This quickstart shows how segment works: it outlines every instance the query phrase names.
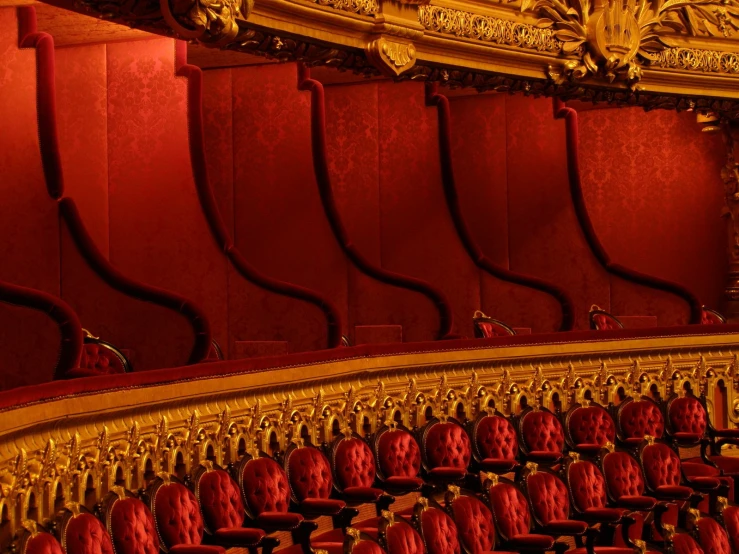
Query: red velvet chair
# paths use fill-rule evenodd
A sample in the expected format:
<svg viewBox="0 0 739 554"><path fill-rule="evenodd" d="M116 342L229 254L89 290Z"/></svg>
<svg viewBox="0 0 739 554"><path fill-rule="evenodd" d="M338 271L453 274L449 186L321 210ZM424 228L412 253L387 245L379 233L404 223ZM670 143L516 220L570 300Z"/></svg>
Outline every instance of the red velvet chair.
<svg viewBox="0 0 739 554"><path fill-rule="evenodd" d="M674 535L670 541L670 546L669 550L674 554L706 554L697 542L687 533L679 533Z"/></svg>
<svg viewBox="0 0 739 554"><path fill-rule="evenodd" d="M461 548L458 535L458 530L452 518L435 502L431 507L428 499L420 497L415 507L413 520L414 525L422 538L426 554L461 554Z"/></svg>
<svg viewBox="0 0 739 554"><path fill-rule="evenodd" d="M377 477L383 488L394 494L405 494L420 490L424 483L418 476L421 466L421 458L420 449L415 438L406 428L394 424L390 426L383 425L376 433L372 442L373 450L375 456Z"/></svg>
<svg viewBox="0 0 739 554"><path fill-rule="evenodd" d="M474 495L451 484L445 495L445 507L452 518L457 527L460 545L463 554L484 554L496 550L496 533L492 513L488 507Z"/></svg>
<svg viewBox="0 0 739 554"><path fill-rule="evenodd" d="M547 465L555 464L562 459L565 440L563 428L557 417L550 411L545 408L533 407L528 407L519 415L517 427L522 453L525 460Z"/></svg>
<svg viewBox="0 0 739 554"><path fill-rule="evenodd" d="M437 418L433 418L421 429L422 461L427 480L437 485L441 484L445 485L463 480L467 475L472 454L470 440L464 428L456 419L448 418L443 422Z"/></svg>
<svg viewBox="0 0 739 554"><path fill-rule="evenodd" d="M369 535L354 528L347 528L346 532L346 536L342 551L342 554L387 554L378 543Z"/></svg>
<svg viewBox="0 0 739 554"><path fill-rule="evenodd" d="M267 538L263 529L244 528L245 508L241 498L240 488L228 472L209 461L204 461L195 468L192 481L196 499L200 507L206 541L228 547L235 546L248 548L253 551L262 546L262 553L267 554L279 544L279 540L272 537Z"/></svg>
<svg viewBox="0 0 739 554"><path fill-rule="evenodd" d="M717 521L710 517L699 517L695 523L694 536L697 536L698 542L705 554L731 554L731 544L727 532Z"/></svg>
<svg viewBox="0 0 739 554"><path fill-rule="evenodd" d="M189 489L180 483L171 479L168 475L163 474L151 482L145 494L154 519L162 550L175 554L224 554L226 550L222 545L203 545L204 523L196 497ZM221 539L229 546L242 546L254 553L256 545L263 534L246 537L249 541L243 544L240 527L219 529L220 533L217 539Z"/></svg>
<svg viewBox="0 0 739 554"><path fill-rule="evenodd" d="M425 554L424 544L422 538L414 528L402 518L396 518L392 512L388 511L383 511L380 521L379 532L379 541L381 545L388 554Z"/></svg>
<svg viewBox="0 0 739 554"><path fill-rule="evenodd" d="M736 482L732 477L739 477L739 458L721 456L721 446L726 443L739 444L739 429L715 429L711 424L704 401L690 393L682 395L672 395L668 400L666 406L666 431L676 447L688 448L701 445L701 457L693 458L683 461L683 470L689 478L703 476L719 477L721 481L729 487L729 499L733 501L736 496L735 490ZM706 452L710 446L710 455Z"/></svg>
<svg viewBox="0 0 739 554"><path fill-rule="evenodd" d="M311 518L322 516L330 516L334 517L338 527L348 527L351 520L357 513L356 509L347 508L346 503L342 500L330 498L333 488L333 482L332 473L329 461L323 453L312 445L304 445L301 440L289 446L284 456L284 468L287 475L291 493L291 498L299 512L305 516Z"/></svg>
<svg viewBox="0 0 739 554"><path fill-rule="evenodd" d="M733 554L739 554L739 506L733 505L726 507L721 514L721 520L727 533L732 551Z"/></svg>
<svg viewBox="0 0 739 554"><path fill-rule="evenodd" d="M12 551L18 554L63 554L62 547L54 536L45 530L33 520L24 520L22 527L16 534L16 538L12 547Z"/></svg>
<svg viewBox="0 0 739 554"><path fill-rule="evenodd" d="M634 452L641 444L646 434L657 439L661 439L664 433L665 425L663 414L658 404L650 398L643 396L638 401L629 396L619 404L616 414L617 436L619 442Z"/></svg>
<svg viewBox="0 0 739 554"><path fill-rule="evenodd" d="M58 513L56 528L64 554L88 554L92 552L96 554L114 554L113 544L109 535L101 521L79 504L73 502L67 504L65 508ZM54 547L50 542L46 541L49 546Z"/></svg>
<svg viewBox="0 0 739 554"><path fill-rule="evenodd" d="M500 474L507 473L514 470L519 464L516 458L519 452L518 441L515 428L508 418L497 412L489 414L483 410L471 425L472 451L477 466L484 471L488 471Z"/></svg>
<svg viewBox="0 0 739 554"><path fill-rule="evenodd" d="M586 460L581 460L578 454L572 452L566 461L563 474L570 496L574 517L592 524L602 523L600 543L624 547L628 545L627 538L632 541L641 539L643 532L644 514L623 508L613 508L608 506L608 499L606 481L599 467L593 462ZM624 525L623 516L628 514L634 521L632 525Z"/></svg>
<svg viewBox="0 0 739 554"><path fill-rule="evenodd" d="M67 371L64 378L74 378L105 375L125 373L132 371L131 364L123 353L113 345L94 336L88 330L82 329L85 334L82 355L80 361L80 367Z"/></svg>
<svg viewBox="0 0 739 554"><path fill-rule="evenodd" d="M146 504L129 492L120 487L114 487L103 499L100 504L100 515L113 542L113 546L116 554L158 554L160 550L160 544L153 517Z"/></svg>
<svg viewBox="0 0 739 554"><path fill-rule="evenodd" d="M717 311L703 306L702 309L702 313L701 324L705 325L726 324L726 320L724 316Z"/></svg>
<svg viewBox="0 0 739 554"><path fill-rule="evenodd" d="M385 494L383 490L373 487L376 475L376 467L372 451L367 443L356 434L346 435L342 433L337 436L330 448L334 487L341 498L351 505L356 505L366 503L376 503L378 508L378 516L382 509L387 509L394 500L392 496Z"/></svg>
<svg viewBox="0 0 739 554"><path fill-rule="evenodd" d="M566 412L564 420L565 437L569 449L584 455L591 456L597 455L607 443L615 443L616 435L615 423L607 410L599 404L588 402L582 404L575 404Z"/></svg>
<svg viewBox="0 0 739 554"><path fill-rule="evenodd" d="M511 336L516 334L512 328L500 321L489 317L479 310L474 312L473 317L474 330L476 338L489 338L501 336Z"/></svg>
<svg viewBox="0 0 739 554"><path fill-rule="evenodd" d="M623 324L613 315L601 309L596 305L592 305L589 313L590 329L599 331L608 330L623 329Z"/></svg>
<svg viewBox="0 0 739 554"><path fill-rule="evenodd" d="M568 544L557 542L552 536L531 533L532 522L527 501L523 493L510 481L491 473L480 475L483 480L483 488L489 500L493 515L494 525L501 540L501 544L504 549L527 553L542 553L553 550L559 554L568 549Z"/></svg>

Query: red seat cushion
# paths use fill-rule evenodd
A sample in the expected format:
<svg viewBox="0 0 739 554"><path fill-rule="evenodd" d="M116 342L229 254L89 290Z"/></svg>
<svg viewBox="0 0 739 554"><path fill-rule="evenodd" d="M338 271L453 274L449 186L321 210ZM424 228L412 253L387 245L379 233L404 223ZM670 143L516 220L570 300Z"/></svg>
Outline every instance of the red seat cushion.
<svg viewBox="0 0 739 554"><path fill-rule="evenodd" d="M306 498L300 505L301 511L307 514L318 515L336 515L347 506L344 501L334 499L314 498Z"/></svg>
<svg viewBox="0 0 739 554"><path fill-rule="evenodd" d="M595 507L586 509L584 513L585 519L595 522L608 522L612 523L621 520L621 514L619 510L614 508L600 508Z"/></svg>
<svg viewBox="0 0 739 554"><path fill-rule="evenodd" d="M223 545L234 546L248 546L257 545L265 535L265 531L260 529L239 527L237 528L220 528L214 533L215 541Z"/></svg>
<svg viewBox="0 0 739 554"><path fill-rule="evenodd" d="M546 535L532 534L522 534L512 537L508 542L510 546L515 548L544 549L549 549L553 547L555 540L551 537Z"/></svg>
<svg viewBox="0 0 739 554"><path fill-rule="evenodd" d="M369 487L360 486L358 487L349 487L344 489L343 496L349 501L354 503L359 502L377 502L380 497L384 494L384 491L380 489Z"/></svg>
<svg viewBox="0 0 739 554"><path fill-rule="evenodd" d="M423 480L417 477L391 476L384 481L384 484L388 489L398 491L414 491L420 489L423 484Z"/></svg>
<svg viewBox="0 0 739 554"><path fill-rule="evenodd" d="M717 437L724 438L739 438L739 428L734 428L732 429L714 429L714 433Z"/></svg>
<svg viewBox="0 0 739 554"><path fill-rule="evenodd" d="M634 549L626 547L608 546L596 546L594 550L596 554L634 554ZM572 550L568 550L566 554L587 554L588 550L584 548L577 548ZM660 554L656 551L645 551L649 554Z"/></svg>
<svg viewBox="0 0 739 554"><path fill-rule="evenodd" d="M190 545L180 544L172 547L168 550L172 554L226 554L226 550L222 546Z"/></svg>
<svg viewBox="0 0 739 554"><path fill-rule="evenodd" d="M677 440L683 443L695 443L699 442L702 437L702 434L693 433L679 432L675 432L673 435Z"/></svg>
<svg viewBox="0 0 739 554"><path fill-rule="evenodd" d="M497 473L506 473L511 471L520 464L514 459L490 458L486 458L479 463L482 470Z"/></svg>
<svg viewBox="0 0 739 554"><path fill-rule="evenodd" d="M691 488L677 485L664 485L657 488L655 492L658 497L663 499L680 500L686 500L692 495L693 491Z"/></svg>
<svg viewBox="0 0 739 554"><path fill-rule="evenodd" d="M720 470L710 465L703 463L700 458L696 458L695 461L682 461L682 467L687 477L694 477L701 476L714 477L720 475Z"/></svg>
<svg viewBox="0 0 739 554"><path fill-rule="evenodd" d="M575 444L574 450L581 453L591 455L598 453L603 446L599 444L589 443L584 443L582 444Z"/></svg>
<svg viewBox="0 0 739 554"><path fill-rule="evenodd" d="M463 479L467 473L466 468L450 467L435 467L429 471L429 476L434 479L457 480Z"/></svg>
<svg viewBox="0 0 739 554"><path fill-rule="evenodd" d="M547 534L551 534L555 536L562 535L579 535L584 534L588 527L587 523L575 520L556 520L548 522L544 527L544 529Z"/></svg>
<svg viewBox="0 0 739 554"><path fill-rule="evenodd" d="M290 512L263 512L257 516L256 520L259 525L267 529L282 530L291 530L298 527L304 519L302 515Z"/></svg>
<svg viewBox="0 0 739 554"><path fill-rule="evenodd" d="M719 479L715 477L705 476L695 476L690 479L689 485L696 489L701 490L713 490L719 487L721 483Z"/></svg>
<svg viewBox="0 0 739 554"><path fill-rule="evenodd" d="M653 498L644 496L630 496L621 496L618 500L618 505L625 508L636 510L650 510L654 508L657 502L657 500Z"/></svg>
<svg viewBox="0 0 739 554"><path fill-rule="evenodd" d="M710 456L709 459L719 467L725 474L730 475L739 475L739 457L717 456Z"/></svg>

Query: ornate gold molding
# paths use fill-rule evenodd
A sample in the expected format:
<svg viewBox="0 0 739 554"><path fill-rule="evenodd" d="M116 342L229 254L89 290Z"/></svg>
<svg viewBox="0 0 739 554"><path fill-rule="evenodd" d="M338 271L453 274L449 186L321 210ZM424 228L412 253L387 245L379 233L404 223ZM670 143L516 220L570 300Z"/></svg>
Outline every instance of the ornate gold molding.
<svg viewBox="0 0 739 554"><path fill-rule="evenodd" d="M653 65L664 68L672 68L685 70L731 74L739 74L739 54L735 53L706 50L692 48L674 47L662 50L654 57Z"/></svg>
<svg viewBox="0 0 739 554"><path fill-rule="evenodd" d="M349 12L361 15L373 15L379 12L379 4L378 0L311 0L320 6L329 6L335 9Z"/></svg>
<svg viewBox="0 0 739 554"><path fill-rule="evenodd" d="M366 50L368 58L384 73L392 77L397 77L407 71L415 64L416 58L416 51L415 46L411 42L385 38L381 37L369 43Z"/></svg>
<svg viewBox="0 0 739 554"><path fill-rule="evenodd" d="M555 38L553 30L543 29L530 24L433 5L420 7L418 12L419 20L427 30L466 38L546 52L558 53L562 50L563 42Z"/></svg>
<svg viewBox="0 0 739 554"><path fill-rule="evenodd" d="M561 343L398 354L372 358L364 357L238 374L213 375L202 379L63 397L38 405L5 410L0 418L0 513L7 514L10 530L17 531L25 518L43 522L53 517L59 505L72 501L91 506L116 484L136 490L159 472L185 475L206 459L222 465L236 462L246 452L261 450L271 453L284 451L290 443L308 440L317 445L331 441L336 431L374 432L384 423L399 420L411 428L423 425L429 413L440 418L462 414L471 419L484 410L492 407L507 414L518 412L525 396L529 405L561 406L562 410L589 397L608 403L620 395L648 394L654 384L664 397L690 383L694 391L705 391L711 407L719 380L726 384L730 417L735 422L738 416L731 408L739 399L739 380L737 376L739 334L661 337L580 343Z"/></svg>

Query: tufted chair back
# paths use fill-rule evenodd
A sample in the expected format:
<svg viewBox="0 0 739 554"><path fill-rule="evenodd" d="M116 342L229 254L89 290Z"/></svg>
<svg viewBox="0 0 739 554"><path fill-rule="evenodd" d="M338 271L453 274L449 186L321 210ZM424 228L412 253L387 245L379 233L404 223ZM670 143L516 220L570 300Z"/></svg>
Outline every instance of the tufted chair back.
<svg viewBox="0 0 739 554"><path fill-rule="evenodd" d="M530 501L533 514L537 521L542 525L547 525L554 521L568 520L570 508L567 488L560 478L549 472L542 470L528 473L525 478L526 489Z"/></svg>
<svg viewBox="0 0 739 554"><path fill-rule="evenodd" d="M76 503L69 503L65 509L59 514L59 522L58 526L62 549L67 554L113 554L113 545L110 537L100 520Z"/></svg>
<svg viewBox="0 0 739 554"><path fill-rule="evenodd" d="M373 454L367 443L357 435L347 437L340 435L335 441L331 449L334 475L334 482L339 491L352 487L372 487L375 479L376 469Z"/></svg>
<svg viewBox="0 0 739 554"><path fill-rule="evenodd" d="M496 527L504 540L508 540L515 536L528 534L530 530L530 515L526 499L521 491L511 483L506 481L501 481L492 485L488 492Z"/></svg>
<svg viewBox="0 0 739 554"><path fill-rule="evenodd" d="M509 471L516 463L516 457L518 453L518 440L514 427L510 421L501 414L496 413L492 415L482 413L475 421L472 427L472 441L474 453L478 461L487 460L489 465L497 461L503 471Z"/></svg>
<svg viewBox="0 0 739 554"><path fill-rule="evenodd" d="M204 524L204 530L209 534L213 534L219 529L239 528L243 526L245 517L245 511L239 486L227 472L211 462L207 461L199 465L194 473L194 485L195 495L200 508Z"/></svg>
<svg viewBox="0 0 739 554"><path fill-rule="evenodd" d="M386 554L380 545L368 535L353 528L348 528L346 532L343 551L348 554Z"/></svg>
<svg viewBox="0 0 739 554"><path fill-rule="evenodd" d="M471 443L465 430L459 422L450 417L445 423L435 418L426 424L422 432L422 457L427 470L438 468L456 468L466 470L471 460Z"/></svg>
<svg viewBox="0 0 739 554"><path fill-rule="evenodd" d="M707 308L703 305L701 323L703 325L725 324L726 322L725 317L715 310Z"/></svg>
<svg viewBox="0 0 739 554"><path fill-rule="evenodd" d="M565 472L566 479L575 509L582 514L587 510L605 508L607 504L607 496L605 479L600 470L595 464L589 461L576 461L578 462L568 463Z"/></svg>
<svg viewBox="0 0 739 554"><path fill-rule="evenodd" d="M616 436L615 424L607 410L598 404L590 404L586 406L575 404L568 411L565 417L565 428L567 441L571 449L586 454L595 454L608 442L614 443Z"/></svg>
<svg viewBox="0 0 739 554"><path fill-rule="evenodd" d="M705 554L703 550L693 538L688 533L679 533L674 535L673 540L673 554Z"/></svg>
<svg viewBox="0 0 739 554"><path fill-rule="evenodd" d="M495 549L495 528L493 524L493 516L487 505L471 494L461 493L463 494L447 494L446 503L457 527L462 549L467 554L484 554Z"/></svg>
<svg viewBox="0 0 739 554"><path fill-rule="evenodd" d="M121 487L114 487L103 499L101 503L101 514L108 532L112 538L113 544L116 554L158 554L160 549L159 540L152 514L146 504Z"/></svg>
<svg viewBox="0 0 739 554"><path fill-rule="evenodd" d="M473 320L475 335L476 338L489 338L501 336L511 336L516 334L513 329L501 321L489 317L479 310L474 312L473 316Z"/></svg>
<svg viewBox="0 0 739 554"><path fill-rule="evenodd" d="M130 363L124 354L117 348L113 345L94 336L88 330L83 330L85 335L84 340L84 346L80 364L80 368L84 370L92 370L101 374L108 374L125 373L131 371Z"/></svg>
<svg viewBox="0 0 739 554"><path fill-rule="evenodd" d="M664 419L658 404L648 397L641 397L638 401L631 398L625 399L619 406L617 414L617 420L619 439L628 445L634 446L639 445L646 434L658 439L662 437L664 430Z"/></svg>
<svg viewBox="0 0 739 554"><path fill-rule="evenodd" d="M732 505L724 509L723 514L723 520L731 545L733 552L739 552L739 506Z"/></svg>
<svg viewBox="0 0 739 554"><path fill-rule="evenodd" d="M285 466L292 495L295 502L299 503L308 498L326 499L330 496L333 486L332 474L329 462L325 455L318 449L311 445L301 446L291 445L285 456Z"/></svg>
<svg viewBox="0 0 739 554"><path fill-rule="evenodd" d="M22 554L63 554L61 546L55 537L51 534L43 530L33 520L25 520L21 529L17 534L17 539L12 548L12 551Z"/></svg>
<svg viewBox="0 0 739 554"><path fill-rule="evenodd" d="M561 458L564 445L564 432L561 424L555 415L550 411L544 408L534 409L529 407L520 415L518 427L520 442L527 457L543 462L555 462Z"/></svg>
<svg viewBox="0 0 739 554"><path fill-rule="evenodd" d="M383 511L379 529L380 540L388 554L424 554L424 546L422 538L411 525L401 518L395 518L391 512Z"/></svg>
<svg viewBox="0 0 739 554"><path fill-rule="evenodd" d="M662 443L649 444L644 446L640 453L641 462L648 487L653 491L662 486L679 486L682 479L681 463L678 455L668 446Z"/></svg>
<svg viewBox="0 0 739 554"><path fill-rule="evenodd" d="M603 472L609 496L615 500L617 500L625 496L644 496L645 485L641 469L638 463L628 452L617 451L606 454L602 459Z"/></svg>
<svg viewBox="0 0 739 554"><path fill-rule="evenodd" d="M697 524L698 528L698 541L705 554L731 554L731 548L728 536L726 530L721 527L715 519L708 517L700 518Z"/></svg>
<svg viewBox="0 0 739 554"><path fill-rule="evenodd" d="M597 306L593 305L590 310L589 317L591 329L600 331L609 330L622 329L623 325L615 316L601 309Z"/></svg>
<svg viewBox="0 0 739 554"><path fill-rule="evenodd" d="M704 406L698 398L691 394L683 396L674 395L668 400L666 409L667 417L668 431L676 440L682 444L697 444L706 432L708 424L708 418L706 410Z"/></svg>
<svg viewBox="0 0 739 554"><path fill-rule="evenodd" d="M373 443L377 463L377 467L380 478L384 480L393 477L415 478L419 473L421 465L421 458L420 449L414 437L407 429L394 427L382 427L378 432Z"/></svg>
<svg viewBox="0 0 739 554"><path fill-rule="evenodd" d="M416 506L415 514L416 524L420 531L427 554L461 554L457 528L452 518L448 515L439 507L430 507L426 499L422 499Z"/></svg>
<svg viewBox="0 0 739 554"><path fill-rule="evenodd" d="M242 500L249 518L255 519L262 513L288 513L290 502L290 489L286 473L278 463L269 457L260 457L255 459L248 455L244 455L238 467L237 474L242 495Z"/></svg>
<svg viewBox="0 0 739 554"><path fill-rule="evenodd" d="M167 476L160 476L153 480L149 486L146 494L149 499L149 504L160 540L160 544L165 551L176 545L199 545L202 541L204 530L204 525L196 497L187 487Z"/></svg>

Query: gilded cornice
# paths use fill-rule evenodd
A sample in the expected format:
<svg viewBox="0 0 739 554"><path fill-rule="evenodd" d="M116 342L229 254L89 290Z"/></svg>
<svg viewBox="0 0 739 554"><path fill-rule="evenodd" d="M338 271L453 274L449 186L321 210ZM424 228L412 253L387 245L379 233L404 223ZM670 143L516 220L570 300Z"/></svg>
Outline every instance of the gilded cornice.
<svg viewBox="0 0 739 554"><path fill-rule="evenodd" d="M318 445L332 440L335 429L372 433L387 421L399 421L411 428L423 426L429 411L438 417L463 415L470 419L491 406L506 414L516 413L522 404L567 407L588 397L607 404L621 395L649 394L655 386L663 398L690 385L693 391L706 394L710 402L720 380L726 385L729 417L737 422L739 333L717 335L656 336L636 339L549 343L403 353L280 366L260 371L212 374L195 379L73 395L4 410L0 418L0 513L8 514L11 535L27 517L43 523L52 518L61 501L97 502L116 484L134 490L144 487L148 478L160 472L188 473L207 458L223 466L237 462L244 451L284 452L291 441L302 438Z"/></svg>
<svg viewBox="0 0 739 554"><path fill-rule="evenodd" d="M730 74L739 74L739 54L731 52L723 52L690 48L674 47L664 49L655 56L653 65L663 68L680 69L690 71L697 71Z"/></svg>

